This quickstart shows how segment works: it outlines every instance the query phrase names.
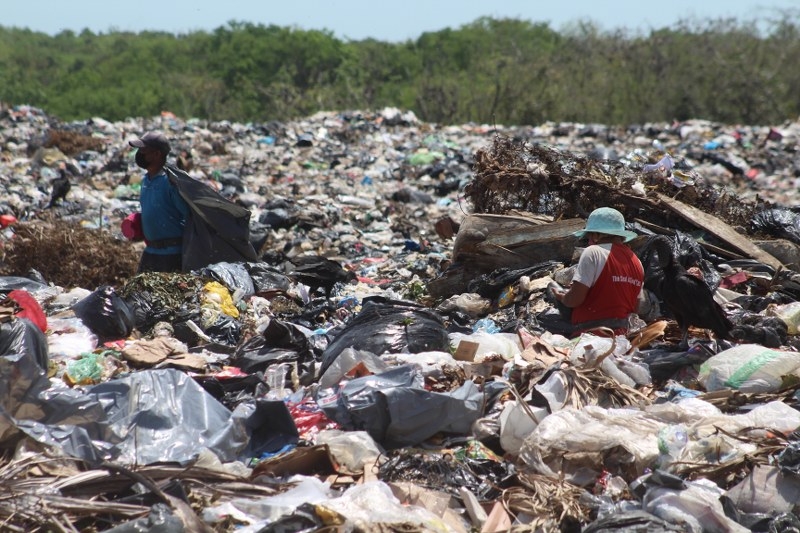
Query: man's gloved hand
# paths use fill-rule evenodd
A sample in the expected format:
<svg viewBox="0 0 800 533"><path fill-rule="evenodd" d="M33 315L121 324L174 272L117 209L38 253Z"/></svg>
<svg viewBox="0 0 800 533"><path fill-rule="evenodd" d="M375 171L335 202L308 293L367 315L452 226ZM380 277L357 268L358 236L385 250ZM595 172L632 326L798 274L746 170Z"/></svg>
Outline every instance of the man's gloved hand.
<svg viewBox="0 0 800 533"><path fill-rule="evenodd" d="M121 222L121 231L126 238L133 241L140 241L144 240L144 236L141 221L141 213L137 212L129 215Z"/></svg>

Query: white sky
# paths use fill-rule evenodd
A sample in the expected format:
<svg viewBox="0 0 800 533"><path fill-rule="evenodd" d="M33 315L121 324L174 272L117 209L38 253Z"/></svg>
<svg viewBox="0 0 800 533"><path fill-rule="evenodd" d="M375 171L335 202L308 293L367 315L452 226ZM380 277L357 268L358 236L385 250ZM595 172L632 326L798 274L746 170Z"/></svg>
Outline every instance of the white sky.
<svg viewBox="0 0 800 533"><path fill-rule="evenodd" d="M52 35L66 29L78 32L87 28L94 32L155 30L182 33L197 30L212 30L232 21L332 31L338 38L358 40L370 37L385 41L400 41L417 38L420 34L449 27L455 29L482 16L518 18L535 22L546 22L557 31L576 21L591 21L604 30L623 29L647 32L651 29L667 27L682 19L699 20L734 18L742 22L777 17L786 10L795 15L800 14L800 0L666 0L659 2L636 0L527 0L308 0L301 2L286 0L174 0L127 2L104 0L6 0L0 11L0 25L41 31Z"/></svg>

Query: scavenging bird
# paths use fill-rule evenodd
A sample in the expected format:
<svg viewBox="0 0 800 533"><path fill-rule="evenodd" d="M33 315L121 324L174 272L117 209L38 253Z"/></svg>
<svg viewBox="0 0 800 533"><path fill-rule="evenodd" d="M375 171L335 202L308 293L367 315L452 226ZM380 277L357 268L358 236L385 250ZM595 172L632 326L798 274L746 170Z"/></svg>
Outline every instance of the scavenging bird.
<svg viewBox="0 0 800 533"><path fill-rule="evenodd" d="M688 349L688 327L693 326L712 330L718 338L727 339L733 326L722 308L713 298L713 293L703 281L688 273L675 257L670 240L663 236L658 236L653 239L652 246L658 255L659 263L663 273L658 285L660 296L666 307L673 316L682 332L680 349Z"/></svg>
<svg viewBox="0 0 800 533"><path fill-rule="evenodd" d="M309 286L312 293L318 289L323 287L327 299L330 299L330 294L334 286L337 282L348 282L356 279L355 273L344 269L338 262L319 256L298 256L288 260L293 266L288 274L288 276Z"/></svg>
<svg viewBox="0 0 800 533"><path fill-rule="evenodd" d="M71 188L71 184L66 169L62 167L63 168L59 168L59 176L52 181L52 189L50 201L46 208L51 208L58 202L64 199Z"/></svg>

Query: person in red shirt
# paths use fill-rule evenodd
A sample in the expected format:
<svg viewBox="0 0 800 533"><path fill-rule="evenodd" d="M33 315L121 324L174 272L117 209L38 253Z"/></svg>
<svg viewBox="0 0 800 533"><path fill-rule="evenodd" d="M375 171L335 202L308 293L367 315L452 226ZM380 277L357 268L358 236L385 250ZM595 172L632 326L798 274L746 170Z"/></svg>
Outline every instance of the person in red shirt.
<svg viewBox="0 0 800 533"><path fill-rule="evenodd" d="M570 310L574 336L595 327L607 327L614 330L615 334L627 334L629 316L637 311L639 294L643 285L644 269L639 259L625 243L636 237L636 233L626 230L623 215L615 209L604 207L593 211L588 218L585 228L575 233L578 238L588 237L589 244L581 254L569 290L555 289L552 296Z"/></svg>

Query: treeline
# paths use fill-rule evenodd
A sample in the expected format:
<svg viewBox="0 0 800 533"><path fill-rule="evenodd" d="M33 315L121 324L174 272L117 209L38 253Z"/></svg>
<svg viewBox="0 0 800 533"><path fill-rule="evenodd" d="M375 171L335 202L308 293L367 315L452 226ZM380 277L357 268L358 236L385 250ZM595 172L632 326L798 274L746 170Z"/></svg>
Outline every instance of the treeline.
<svg viewBox="0 0 800 533"><path fill-rule="evenodd" d="M97 116L112 120L135 116L153 116L167 109L179 116L261 122L308 115L320 110L375 109L389 105L412 110L423 120L442 123L474 122L512 124L538 124L548 120L622 124L702 118L729 123L772 124L800 116L800 35L797 15L785 13L774 20L740 22L732 20L687 21L643 35L620 30L602 31L588 23L578 23L558 33L546 24L513 19L482 18L461 27L422 34L418 39L399 43L339 40L331 32L232 22L213 31L176 34L161 32L62 32L54 36L23 29L0 27L0 102L35 105L66 121Z"/></svg>

